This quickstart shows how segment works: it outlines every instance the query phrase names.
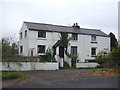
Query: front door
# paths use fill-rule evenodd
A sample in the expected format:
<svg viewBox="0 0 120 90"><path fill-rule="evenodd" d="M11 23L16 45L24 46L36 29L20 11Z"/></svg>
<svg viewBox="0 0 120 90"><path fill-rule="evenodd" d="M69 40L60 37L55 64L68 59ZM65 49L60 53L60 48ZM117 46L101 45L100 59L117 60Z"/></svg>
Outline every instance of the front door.
<svg viewBox="0 0 120 90"><path fill-rule="evenodd" d="M62 58L64 58L64 47L59 47L59 56Z"/></svg>

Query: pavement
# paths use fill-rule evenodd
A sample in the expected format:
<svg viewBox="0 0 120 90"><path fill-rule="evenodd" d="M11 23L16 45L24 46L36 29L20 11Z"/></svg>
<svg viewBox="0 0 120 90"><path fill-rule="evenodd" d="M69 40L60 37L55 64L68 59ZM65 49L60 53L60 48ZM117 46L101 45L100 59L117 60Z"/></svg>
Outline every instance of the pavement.
<svg viewBox="0 0 120 90"><path fill-rule="evenodd" d="M91 71L91 69L89 70L66 70L50 71L35 71L23 72L23 73L28 75L30 78L29 80L17 81L19 80L8 81L4 81L3 84L3 88L118 88L118 77L102 76L94 76L87 73Z"/></svg>

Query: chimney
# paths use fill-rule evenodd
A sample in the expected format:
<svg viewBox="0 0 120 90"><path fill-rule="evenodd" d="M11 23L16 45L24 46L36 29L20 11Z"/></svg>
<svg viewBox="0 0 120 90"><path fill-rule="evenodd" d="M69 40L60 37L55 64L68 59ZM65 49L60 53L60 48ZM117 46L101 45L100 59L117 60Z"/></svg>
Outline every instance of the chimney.
<svg viewBox="0 0 120 90"><path fill-rule="evenodd" d="M72 24L74 25L71 27L78 28L79 30L80 27L77 22Z"/></svg>

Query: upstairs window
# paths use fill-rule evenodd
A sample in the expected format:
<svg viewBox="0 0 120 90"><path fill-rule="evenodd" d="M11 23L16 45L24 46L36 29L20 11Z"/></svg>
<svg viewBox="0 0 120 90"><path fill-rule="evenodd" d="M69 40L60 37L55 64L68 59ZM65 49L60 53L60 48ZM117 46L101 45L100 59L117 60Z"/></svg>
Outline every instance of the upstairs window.
<svg viewBox="0 0 120 90"><path fill-rule="evenodd" d="M95 48L91 48L91 54L92 56L96 56L96 48L94 47Z"/></svg>
<svg viewBox="0 0 120 90"><path fill-rule="evenodd" d="M73 55L77 55L77 46L71 46L71 54Z"/></svg>
<svg viewBox="0 0 120 90"><path fill-rule="evenodd" d="M42 31L38 31L38 37L45 38L46 38L46 32Z"/></svg>
<svg viewBox="0 0 120 90"><path fill-rule="evenodd" d="M20 34L20 39L22 39L22 31Z"/></svg>
<svg viewBox="0 0 120 90"><path fill-rule="evenodd" d="M94 42L96 42L96 36L94 35L91 36L91 41Z"/></svg>
<svg viewBox="0 0 120 90"><path fill-rule="evenodd" d="M27 29L25 32L25 37L27 37Z"/></svg>
<svg viewBox="0 0 120 90"><path fill-rule="evenodd" d="M74 33L72 34L72 38L70 39L74 40L78 40L78 34Z"/></svg>
<svg viewBox="0 0 120 90"><path fill-rule="evenodd" d="M20 53L23 53L23 46L20 46Z"/></svg>
<svg viewBox="0 0 120 90"><path fill-rule="evenodd" d="M45 45L38 45L38 53L45 53Z"/></svg>

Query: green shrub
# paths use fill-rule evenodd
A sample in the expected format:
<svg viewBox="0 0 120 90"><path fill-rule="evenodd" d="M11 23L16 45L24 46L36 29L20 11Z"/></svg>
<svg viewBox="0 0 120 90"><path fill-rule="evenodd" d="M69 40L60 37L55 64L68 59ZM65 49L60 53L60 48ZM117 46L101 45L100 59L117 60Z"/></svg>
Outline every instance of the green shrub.
<svg viewBox="0 0 120 90"><path fill-rule="evenodd" d="M100 51L97 55L96 59L95 59L97 63L101 65L102 64L106 62L108 53L106 50L101 50L103 51Z"/></svg>
<svg viewBox="0 0 120 90"><path fill-rule="evenodd" d="M116 65L120 67L120 46L117 47L117 49L113 49L112 52L109 52L107 55L107 56L105 56L103 55L104 57L99 57L99 58L98 57L96 59L98 59L97 61L98 61L98 63L100 63L100 65L98 67L100 68L101 66L102 68L110 68L114 66L116 66ZM102 58L102 59L101 59ZM105 62L104 61L105 61ZM103 62L104 62L104 63Z"/></svg>
<svg viewBox="0 0 120 90"><path fill-rule="evenodd" d="M117 64L120 68L120 46L118 46L116 50L115 48L111 53L112 58L114 61L115 63L116 61L116 66Z"/></svg>
<svg viewBox="0 0 120 90"><path fill-rule="evenodd" d="M106 59L105 57L101 55L102 56L98 56L96 59L96 61L98 64L102 64L105 63Z"/></svg>
<svg viewBox="0 0 120 90"><path fill-rule="evenodd" d="M40 55L40 61L43 62L51 62L53 59L52 50L48 48L46 51L45 55Z"/></svg>
<svg viewBox="0 0 120 90"><path fill-rule="evenodd" d="M70 58L71 58L72 67L76 67L76 63L77 59L78 56L70 54L69 57Z"/></svg>

